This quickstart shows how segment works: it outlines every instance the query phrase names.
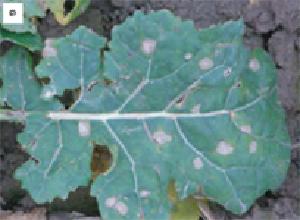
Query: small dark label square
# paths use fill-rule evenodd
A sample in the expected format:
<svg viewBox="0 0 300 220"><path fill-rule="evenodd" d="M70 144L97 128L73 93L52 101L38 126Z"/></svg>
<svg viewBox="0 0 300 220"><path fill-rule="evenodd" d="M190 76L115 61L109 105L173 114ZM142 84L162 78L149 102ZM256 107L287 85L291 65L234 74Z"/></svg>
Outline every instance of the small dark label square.
<svg viewBox="0 0 300 220"><path fill-rule="evenodd" d="M16 14L16 10L15 9L11 9L10 11L9 9L9 15L11 16L15 16Z"/></svg>

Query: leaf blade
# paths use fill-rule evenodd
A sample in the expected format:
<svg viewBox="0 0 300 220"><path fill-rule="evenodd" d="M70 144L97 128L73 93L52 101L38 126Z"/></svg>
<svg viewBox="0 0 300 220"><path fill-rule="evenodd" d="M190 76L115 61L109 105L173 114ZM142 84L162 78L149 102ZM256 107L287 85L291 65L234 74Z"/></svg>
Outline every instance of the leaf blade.
<svg viewBox="0 0 300 220"><path fill-rule="evenodd" d="M53 57L44 59L37 69L39 77L51 76L50 86L55 87L55 94L60 94L66 89L81 87L86 91L78 100L75 107L66 112L53 112L47 113L48 120L52 119L54 123L73 123L73 131L78 120L93 121L91 127L92 134L86 140L109 147L113 157L113 165L107 172L97 177L92 185L91 194L96 197L103 217L109 219L169 219L172 205L168 199L167 190L169 182L174 181L179 198L183 199L200 190L203 194L236 214L244 213L259 196L269 189L277 188L285 176L290 160L290 144L284 120L284 113L277 100L275 67L268 55L260 50L250 51L244 48L241 42L243 26L241 21L227 23L207 30L197 31L190 22L183 22L165 10L147 15L138 12L124 23L113 30L112 39L109 45L110 50L104 53L104 76L97 75L98 83L90 87L92 80L88 74L95 75L99 70L100 60L93 57L99 55L99 51L94 51L91 58L95 63L91 71L81 71L81 52L87 46L82 44L76 55L70 46L77 37L87 35L92 45L97 41L96 50L104 47L104 40L90 33L87 29L81 28L69 36L57 41L58 55L64 54L66 58L75 54L76 58L67 61L69 69L47 67L47 62L59 64ZM215 33L222 33L229 28L229 34L218 38ZM83 72L86 78L82 87L80 81ZM55 191L51 197L66 195ZM61 148L56 144L52 146L52 152ZM51 157L43 159L51 165ZM67 148L72 145L72 140L68 140ZM85 183L76 181L77 186ZM64 46L60 43L70 41ZM83 151L81 143L78 147ZM81 139L76 136L76 141Z"/></svg>

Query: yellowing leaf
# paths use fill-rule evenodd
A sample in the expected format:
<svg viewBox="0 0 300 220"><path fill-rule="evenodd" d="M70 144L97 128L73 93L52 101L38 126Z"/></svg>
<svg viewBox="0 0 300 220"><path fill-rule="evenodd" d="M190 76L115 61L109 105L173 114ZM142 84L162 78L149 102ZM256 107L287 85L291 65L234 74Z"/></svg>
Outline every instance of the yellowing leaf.
<svg viewBox="0 0 300 220"><path fill-rule="evenodd" d="M68 13L65 12L65 0L47 0L46 5L47 3L47 5L53 13L56 19L60 24L65 25L72 21L74 19L79 15L83 13L89 5L90 4L90 0L75 0L75 4L72 10Z"/></svg>
<svg viewBox="0 0 300 220"><path fill-rule="evenodd" d="M168 191L168 196L173 205L171 212L170 220L198 220L200 212L198 207L197 205L198 201L192 196L187 197L183 200L178 199L175 187L174 181L173 180L170 184L169 182Z"/></svg>

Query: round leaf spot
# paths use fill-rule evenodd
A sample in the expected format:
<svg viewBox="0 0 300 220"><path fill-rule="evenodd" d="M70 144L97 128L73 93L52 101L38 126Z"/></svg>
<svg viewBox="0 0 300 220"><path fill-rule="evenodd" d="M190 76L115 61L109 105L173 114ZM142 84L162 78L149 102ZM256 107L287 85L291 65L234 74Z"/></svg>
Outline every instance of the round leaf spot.
<svg viewBox="0 0 300 220"><path fill-rule="evenodd" d="M81 137L85 137L90 136L91 130L90 121L82 120L78 122L78 130L79 134Z"/></svg>
<svg viewBox="0 0 300 220"><path fill-rule="evenodd" d="M228 68L224 70L224 77L226 78L230 76L232 72L232 69L233 68L229 67Z"/></svg>
<svg viewBox="0 0 300 220"><path fill-rule="evenodd" d="M44 88L40 96L42 99L47 101L48 100L52 99L55 94L56 94L56 90L54 88L50 87L45 87L45 90Z"/></svg>
<svg viewBox="0 0 300 220"><path fill-rule="evenodd" d="M208 70L212 68L214 64L212 60L210 58L206 57L204 58L199 61L199 66L201 70Z"/></svg>
<svg viewBox="0 0 300 220"><path fill-rule="evenodd" d="M144 54L149 55L153 53L156 48L156 40L150 39L147 39L143 40L143 41L141 45L141 49Z"/></svg>
<svg viewBox="0 0 300 220"><path fill-rule="evenodd" d="M191 110L192 113L200 113L200 106L201 108L200 104L198 104L194 106L193 107Z"/></svg>
<svg viewBox="0 0 300 220"><path fill-rule="evenodd" d="M155 132L154 132L153 136L153 140L158 144L160 145L164 144L168 142L171 142L172 138L172 136L169 136L171 135L165 133L164 131L160 130Z"/></svg>
<svg viewBox="0 0 300 220"><path fill-rule="evenodd" d="M234 149L231 145L231 144L228 143L224 141L220 141L217 146L216 151L219 154L223 155L227 155L232 154L232 153Z"/></svg>
<svg viewBox="0 0 300 220"><path fill-rule="evenodd" d="M128 208L125 203L121 202L122 201L118 201L115 206L115 208L119 214L123 216L127 214L128 212Z"/></svg>
<svg viewBox="0 0 300 220"><path fill-rule="evenodd" d="M244 125L240 126L241 133L242 132L246 133L251 134L251 126L249 125Z"/></svg>
<svg viewBox="0 0 300 220"><path fill-rule="evenodd" d="M193 166L196 170L200 170L203 166L203 163L200 157L196 157L193 161Z"/></svg>
<svg viewBox="0 0 300 220"><path fill-rule="evenodd" d="M256 153L257 147L257 142L256 141L252 141L249 145L249 153L252 154Z"/></svg>
<svg viewBox="0 0 300 220"><path fill-rule="evenodd" d="M106 207L111 208L115 206L113 205L115 205L117 201L116 197L110 197L106 199L105 203Z"/></svg>
<svg viewBox="0 0 300 220"><path fill-rule="evenodd" d="M147 198L151 193L151 192L146 190L142 190L140 193L140 197L143 198Z"/></svg>
<svg viewBox="0 0 300 220"><path fill-rule="evenodd" d="M186 53L184 56L185 61L186 60L190 60L192 58L192 54L190 53Z"/></svg>
<svg viewBox="0 0 300 220"><path fill-rule="evenodd" d="M253 72L257 72L260 68L260 64L258 60L256 58L252 58L254 59L251 59L249 63L249 67Z"/></svg>

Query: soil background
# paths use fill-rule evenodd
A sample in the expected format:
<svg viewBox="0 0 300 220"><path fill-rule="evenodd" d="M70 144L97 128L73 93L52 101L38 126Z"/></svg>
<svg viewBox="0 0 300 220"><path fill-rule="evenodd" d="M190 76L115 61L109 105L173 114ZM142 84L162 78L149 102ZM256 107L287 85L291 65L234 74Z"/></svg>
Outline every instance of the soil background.
<svg viewBox="0 0 300 220"><path fill-rule="evenodd" d="M70 33L79 25L86 25L98 33L110 38L112 27L122 22L136 10L148 12L152 10L168 9L181 18L193 20L197 28L204 28L214 24L243 17L247 27L244 39L245 44L250 48L260 47L265 49L272 57L278 70L278 89L281 101L286 113L286 119L293 147L292 152L292 162L286 179L280 188L275 192L268 192L256 202L250 210L242 216L236 216L224 210L221 206L211 203L210 207L216 220L250 219L263 220L300 220L300 214L300 0L92 0L91 4L85 13L66 26L61 26L56 22L51 13L47 13L45 18L38 20L38 30L44 39L64 36ZM0 122L0 211L8 213L16 212L20 214L29 212L34 214L29 219L34 220L40 213L42 217L37 217L36 219L64 220L73 219L84 219L88 216L99 216L97 205L95 199L89 197L89 188L81 188L71 193L66 202L56 198L53 203L40 206L35 204L26 191L22 190L19 183L13 179L13 173L15 169L27 160L28 156L22 150L15 137L24 127L20 124L14 123ZM17 215L12 218L0 216L0 219L23 219Z"/></svg>

